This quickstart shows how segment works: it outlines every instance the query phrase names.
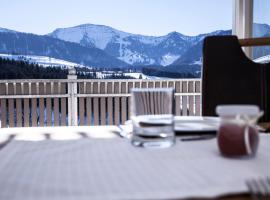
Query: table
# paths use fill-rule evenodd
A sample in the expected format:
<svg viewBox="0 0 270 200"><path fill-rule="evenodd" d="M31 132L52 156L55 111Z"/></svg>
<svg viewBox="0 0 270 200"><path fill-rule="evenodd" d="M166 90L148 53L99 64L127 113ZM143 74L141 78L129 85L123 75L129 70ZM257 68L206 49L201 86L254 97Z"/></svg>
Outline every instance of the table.
<svg viewBox="0 0 270 200"><path fill-rule="evenodd" d="M117 136L118 128L114 126L96 126L88 127L54 127L32 128L6 128L0 130L0 141L15 133L17 137L0 150L0 199L23 200L33 199L37 200L50 199L80 200L89 199L169 199L188 198L207 199L228 194L223 192L229 190L231 194L246 193L247 189L245 185L246 173L253 177L270 175L268 167L270 163L270 135L261 135L260 147L255 158L235 159L230 159L220 156L215 139L203 141L181 142L178 138L175 147L164 149L148 149L133 147L128 140ZM245 195L221 199L250 199ZM212 176L219 175L218 180Z"/></svg>

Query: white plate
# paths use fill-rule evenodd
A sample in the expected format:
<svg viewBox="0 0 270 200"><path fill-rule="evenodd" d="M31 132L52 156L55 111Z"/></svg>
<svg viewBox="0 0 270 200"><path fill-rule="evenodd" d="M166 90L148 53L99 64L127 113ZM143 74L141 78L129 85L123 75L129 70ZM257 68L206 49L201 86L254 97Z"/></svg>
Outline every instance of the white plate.
<svg viewBox="0 0 270 200"><path fill-rule="evenodd" d="M202 132L217 131L219 126L220 120L220 118L218 117L210 117L192 116L175 116L175 131L178 132Z"/></svg>

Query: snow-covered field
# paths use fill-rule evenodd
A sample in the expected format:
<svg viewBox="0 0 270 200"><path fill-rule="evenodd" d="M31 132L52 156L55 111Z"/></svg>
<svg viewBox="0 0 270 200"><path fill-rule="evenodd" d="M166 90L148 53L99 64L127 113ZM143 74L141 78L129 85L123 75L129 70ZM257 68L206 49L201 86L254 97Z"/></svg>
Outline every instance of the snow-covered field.
<svg viewBox="0 0 270 200"><path fill-rule="evenodd" d="M26 61L30 63L34 63L44 67L52 66L57 67L66 68L75 66L76 67L86 67L91 70L91 67L80 65L80 64L67 61L49 57L44 56L28 55L20 55L4 54L0 54L0 57L8 59L11 59L19 61ZM108 77L114 75L112 74L119 75L129 76L137 79L161 79L161 78L153 76L149 76L142 74L144 73L134 72L124 73L112 71L96 71L98 72L93 72L91 73L96 73L98 79L104 79ZM88 71L84 74L89 73Z"/></svg>
<svg viewBox="0 0 270 200"><path fill-rule="evenodd" d="M263 56L258 58L254 60L254 62L261 63L269 63L270 61L270 55L265 55L267 56Z"/></svg>
<svg viewBox="0 0 270 200"><path fill-rule="evenodd" d="M19 60L26 61L30 63L33 63L41 65L45 67L51 66L60 67L64 67L64 68L73 66L78 67L86 67L80 64L67 61L50 57L43 56L29 55L20 55L4 54L0 54L0 57L8 59Z"/></svg>
<svg viewBox="0 0 270 200"><path fill-rule="evenodd" d="M96 72L97 78L101 79L105 79L110 76L115 75L122 75L130 77L133 77L135 79L150 79L154 80L159 79L164 79L163 77L149 76L142 73L136 72L122 73L118 72L120 73L108 71L103 71L101 72Z"/></svg>
<svg viewBox="0 0 270 200"><path fill-rule="evenodd" d="M142 73L124 73L124 75L134 77L132 78L139 79L141 75L142 80L143 79L153 79L151 80L156 79L154 80L159 79L167 79L163 77L149 76Z"/></svg>

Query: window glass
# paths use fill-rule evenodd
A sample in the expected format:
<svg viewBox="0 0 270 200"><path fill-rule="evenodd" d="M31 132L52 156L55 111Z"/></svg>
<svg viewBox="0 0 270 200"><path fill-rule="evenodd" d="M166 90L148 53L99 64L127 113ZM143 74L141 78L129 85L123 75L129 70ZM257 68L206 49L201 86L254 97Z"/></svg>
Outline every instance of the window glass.
<svg viewBox="0 0 270 200"><path fill-rule="evenodd" d="M0 28L0 58L24 61L27 67L18 67L18 63L8 63L8 65L13 66L12 70L0 67L1 73L0 78L63 78L68 67L75 66L80 78L122 78L139 78L146 79L169 78L197 78L201 77L202 49L203 39L209 35L226 35L231 34L232 20L232 0L205 0L201 1L195 0L78 0L74 1L58 0L48 0L44 1L26 0L22 1L14 0L2 0L0 11ZM36 68L36 63L41 67L53 66L57 69L47 68L43 70Z"/></svg>
<svg viewBox="0 0 270 200"><path fill-rule="evenodd" d="M270 11L269 13L270 7L270 1L268 0L254 0L254 4L253 19L254 23L253 24L253 37L270 37ZM261 46L259 47L254 47L253 50L253 57L255 61L262 62L269 62L270 60L270 46Z"/></svg>

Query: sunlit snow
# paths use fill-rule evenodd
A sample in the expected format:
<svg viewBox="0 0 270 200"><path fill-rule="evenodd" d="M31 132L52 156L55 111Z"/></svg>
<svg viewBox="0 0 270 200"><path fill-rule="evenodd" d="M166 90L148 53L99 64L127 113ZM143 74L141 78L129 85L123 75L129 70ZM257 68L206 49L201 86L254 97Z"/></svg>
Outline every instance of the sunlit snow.
<svg viewBox="0 0 270 200"><path fill-rule="evenodd" d="M161 65L166 66L171 64L175 61L181 56L177 55L174 55L169 53L163 56L161 61Z"/></svg>
<svg viewBox="0 0 270 200"><path fill-rule="evenodd" d="M253 62L262 63L269 63L270 61L270 55L265 55L267 56L263 56L253 60L255 61Z"/></svg>
<svg viewBox="0 0 270 200"><path fill-rule="evenodd" d="M41 65L45 67L52 66L61 67L65 66L66 67L72 66L81 67L85 67L79 64L67 61L54 58L50 57L43 56L29 55L20 55L4 54L0 54L0 57L10 59L17 60L21 60L26 61L30 63L33 63Z"/></svg>

